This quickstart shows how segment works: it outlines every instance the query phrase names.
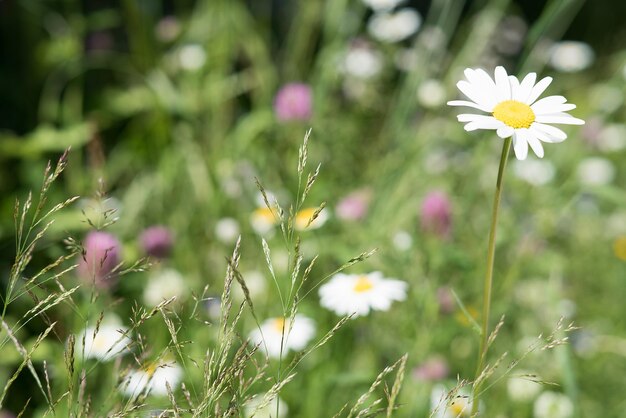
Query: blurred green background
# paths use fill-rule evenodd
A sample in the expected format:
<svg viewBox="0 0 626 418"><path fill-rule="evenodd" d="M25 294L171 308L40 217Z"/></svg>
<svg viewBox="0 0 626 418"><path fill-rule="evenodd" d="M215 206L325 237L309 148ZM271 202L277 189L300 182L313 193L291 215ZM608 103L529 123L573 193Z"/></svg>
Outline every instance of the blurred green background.
<svg viewBox="0 0 626 418"><path fill-rule="evenodd" d="M15 253L14 202L40 187L45 164L71 146L67 170L51 190L50 203L81 195L80 200L62 212L35 253L27 274L32 274L65 252L63 240L70 236L80 241L92 227L84 218L101 216L101 205L117 209L118 221L106 228L122 241L122 257L130 265L142 256L139 234L150 225L166 225L176 236L172 256L155 267L177 269L185 279L188 305L180 305L180 318L188 318L192 297L208 285L210 294L219 296L234 234L242 233L242 273L263 275L255 306L261 319L281 314L272 281L268 280L260 238L249 218L260 204L255 177L286 207L296 199L298 147L310 127L309 166L323 165L307 201L311 207L326 202L331 218L320 229L302 232L304 260L320 255L312 274L317 281L359 253L378 247L378 252L350 272L378 270L409 283L409 297L388 311L350 321L334 338L300 365L298 376L280 392L293 417L332 416L364 391L381 370L408 352L407 370L396 416L429 417L431 390L438 383L472 378L478 339L449 292L451 288L471 311L479 311L491 204L500 144L493 134L464 132L445 102L458 96L455 85L465 67L505 66L511 74L537 73L555 77L548 94L562 94L579 107L571 113L586 120L586 126L570 128L566 143L546 146L545 160L509 161L497 248L494 318L506 313L506 322L494 345L493 357L507 350L516 359L537 334L550 332L562 316L579 327L566 346L531 354L519 367L557 385L540 389L564 393L573 406L572 417L623 417L626 364L626 124L626 1L468 1L456 0L404 1L393 10L417 10L421 21L408 36L392 41L379 38L369 25L378 12L359 0L53 1L0 1L0 162L0 278L4 290ZM66 337L105 310L114 311L126 325L152 276L149 272L133 272L90 307L89 291L75 295L75 304L62 304L48 314L62 325L34 360L41 373L43 360L61 365ZM541 417L533 399L516 400L502 377L484 398L489 418ZM276 114L275 97L283 85L293 82L305 83L312 90L312 115L302 120L281 120ZM419 223L424 197L434 190L444 192L451 204L451 234L442 238ZM32 395L26 416L41 414L46 404L25 372L15 382L4 406L16 414ZM315 290L303 300L300 310L316 321L320 338L339 319L319 306ZM97 417L118 406L114 377L93 388L93 402L102 401ZM366 214L353 220L337 207L353 191L362 193ZM183 319L181 333L199 346L212 343L199 322ZM417 370L432 358L445 359L446 376L424 379ZM278 232L266 236L277 265L290 256ZM26 296L8 307L8 319L18 318L36 303ZM154 348L168 345L168 332L163 326L145 332ZM14 355L0 361L0 383L8 380L19 364ZM45 321L31 321L20 333L27 342L47 327ZM248 313L239 330L243 338L255 327ZM558 55L560 39L580 42ZM60 379L52 392L62 394L64 382ZM199 377L190 371L183 380L191 383ZM288 269L278 267L279 275L289 277ZM205 349L191 348L190 357ZM72 272L67 283L78 282Z"/></svg>

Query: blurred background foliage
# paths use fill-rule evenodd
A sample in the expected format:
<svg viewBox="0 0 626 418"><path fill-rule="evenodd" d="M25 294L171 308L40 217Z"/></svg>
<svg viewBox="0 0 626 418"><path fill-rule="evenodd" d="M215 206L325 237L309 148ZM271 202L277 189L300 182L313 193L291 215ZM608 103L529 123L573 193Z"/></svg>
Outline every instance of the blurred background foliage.
<svg viewBox="0 0 626 418"><path fill-rule="evenodd" d="M534 71L555 77L550 94L563 94L579 107L574 113L588 121L584 129L570 129L567 143L546 148L550 176L530 179L523 172L547 170L512 161L506 182L498 250L495 313L508 315L494 352L521 351L528 338L552 329L561 315L581 326L571 345L531 357L523 369L540 371L573 401L577 417L623 417L626 348L626 262L620 238L626 236L625 135L626 2L467 0L406 1L402 6L416 9L424 19L416 35L397 42L382 42L368 33L367 24L374 12L360 1L207 0L75 1L6 0L0 3L1 92L0 111L0 272L4 278L14 258L14 199L39 188L45 163L71 145L68 168L49 199L54 202L76 195L84 198L59 215L44 245L36 251L32 269L43 266L63 252L62 240L69 235L80 239L91 226L84 220L97 202L98 190L105 193L120 219L109 228L123 242L123 258L130 264L142 256L138 238L142 230L157 223L168 226L176 236L172 258L164 263L183 272L188 287L198 293L207 283L213 295L220 295L226 258L233 246L217 232L224 218L233 219L243 237L242 271L266 271L259 238L248 218L259 204L255 176L286 205L295 199L297 151L305 131L312 126L309 161L322 164L322 172L309 198L312 206L325 201L331 209L355 189L371 197L366 217L355 221L333 216L321 230L303 232L305 256L321 255L313 274L318 278L365 250L381 248L360 270L377 270L410 282L410 297L392 312L355 320L302 366L297 379L281 393L294 417L332 416L346 402L357 397L382 368L409 352L409 367L397 416L428 416L431 383L414 377L418 366L434 355L445 357L451 379L472 377L476 338L453 301L455 314L441 309L441 294L452 288L469 307L479 308L486 242L499 144L486 134L466 134L443 103L457 95L454 85L464 67L504 65L513 73ZM275 116L274 99L279 88L289 82L306 82L314 93L311 119L283 122ZM452 235L446 239L423 231L418 214L425 195L431 190L444 190L452 204ZM140 272L127 275L108 299L99 301L92 313L112 306L122 319L129 316L150 276ZM578 71L562 72L550 62L553 44L561 38L586 42L594 52L593 62ZM371 77L357 77L342 67L347 52L361 45L376 52L381 68ZM531 405L511 402L502 383L489 394L489 417L533 417ZM316 320L320 329L331 328L334 318L319 307L313 292L300 309ZM269 283L257 306L262 317L280 314ZM29 396L15 389L8 407L18 411ZM287 257L278 233L269 241L277 257ZM63 336L37 358L52 353L62 359ZM2 362L0 381L15 369L14 357ZM27 339L46 326L33 322L23 331ZM152 334L154 345L164 345L168 332L161 330ZM17 317L33 303L26 300L9 314ZM197 325L190 325L186 337L198 342ZM30 376L23 375L14 387L28 389ZM76 332L80 323L69 323L61 333ZM72 309L61 306L55 316L67 315ZM248 317L242 335L254 327ZM35 396L32 410L42 403Z"/></svg>

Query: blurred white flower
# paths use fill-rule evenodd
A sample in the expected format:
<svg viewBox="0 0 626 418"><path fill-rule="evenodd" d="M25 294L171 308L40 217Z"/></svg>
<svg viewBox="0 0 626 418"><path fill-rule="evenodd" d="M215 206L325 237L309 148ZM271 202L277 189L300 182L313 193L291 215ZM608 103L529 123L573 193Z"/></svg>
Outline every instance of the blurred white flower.
<svg viewBox="0 0 626 418"><path fill-rule="evenodd" d="M250 218L250 222L252 227L256 233L260 235L264 235L268 233L273 230L274 226L279 223L279 219L275 211L268 208L264 206L258 208L251 214Z"/></svg>
<svg viewBox="0 0 626 418"><path fill-rule="evenodd" d="M234 243L237 239L240 233L239 223L236 219L230 218L223 218L218 220L215 226L215 234L218 239L222 242L227 244Z"/></svg>
<svg viewBox="0 0 626 418"><path fill-rule="evenodd" d="M77 346L76 351L80 357L84 353L84 358L94 358L104 362L112 359L127 352L132 342L131 338L127 335L124 335L128 328L121 326L119 319L113 316L107 316L102 321L97 331L95 327L88 327L76 337L76 342ZM83 337L84 339L84 348L83 345Z"/></svg>
<svg viewBox="0 0 626 418"><path fill-rule="evenodd" d="M190 44L188 45L182 46L178 52L178 57L179 63L182 68L186 70L193 71L197 70L203 67L206 61L206 53L204 49L201 45L197 44Z"/></svg>
<svg viewBox="0 0 626 418"><path fill-rule="evenodd" d="M168 42L172 41L180 34L181 30L181 25L179 21L176 17L172 16L166 16L160 20L157 24L155 28L155 34L158 39L163 42Z"/></svg>
<svg viewBox="0 0 626 418"><path fill-rule="evenodd" d="M393 301L401 301L406 298L407 290L407 283L396 279L385 279L380 271L367 274L354 274L350 275L339 273L334 276L326 283L319 288L320 302L322 306L340 315L348 315L355 314L355 317L368 315L371 309L385 311L389 310Z"/></svg>
<svg viewBox="0 0 626 418"><path fill-rule="evenodd" d="M515 376L510 376L507 381L507 391L510 399L516 402L528 402L534 399L538 395L542 388L541 384L537 383L534 379L534 375L528 372L519 370Z"/></svg>
<svg viewBox="0 0 626 418"><path fill-rule="evenodd" d="M574 408L572 401L566 395L559 393L548 391L541 394L536 400L534 404L534 418L570 418L573 416Z"/></svg>
<svg viewBox="0 0 626 418"><path fill-rule="evenodd" d="M393 43L401 41L413 35L420 27L422 19L419 13L413 9L405 8L394 12L384 12L373 15L368 23L368 32L375 38L384 42Z"/></svg>
<svg viewBox="0 0 626 418"><path fill-rule="evenodd" d="M524 161L514 161L513 170L516 176L517 177L533 185L538 186L545 185L554 179L555 171L554 165L550 161L536 160L526 160Z"/></svg>
<svg viewBox="0 0 626 418"><path fill-rule="evenodd" d="M320 211L317 216L313 221L309 223L309 222L315 213L319 208L317 207L311 207L309 208L302 209L296 213L294 221L294 225L295 229L299 231L315 229L320 228L328 220L329 216L328 209L325 208Z"/></svg>
<svg viewBox="0 0 626 418"><path fill-rule="evenodd" d="M599 150L606 152L613 152L623 150L626 146L626 126L622 124L610 124L602 129L597 139L597 146Z"/></svg>
<svg viewBox="0 0 626 418"><path fill-rule="evenodd" d="M395 248L401 251L406 251L410 249L413 243L413 239L411 235L406 231L398 231L393 235L392 242Z"/></svg>
<svg viewBox="0 0 626 418"><path fill-rule="evenodd" d="M431 413L430 418L465 418L471 416L472 403L468 392L462 389L455 394L451 393L442 385L435 385L431 392Z"/></svg>
<svg viewBox="0 0 626 418"><path fill-rule="evenodd" d="M298 351L303 350L315 334L315 324L313 320L301 314L296 314L292 322L288 319L280 317L268 319L257 329L250 333L250 338L253 343L259 345L261 350L265 351L269 357L277 358L281 358L281 346L283 356L290 350Z"/></svg>
<svg viewBox="0 0 626 418"><path fill-rule="evenodd" d="M244 404L244 414L246 418L254 417L255 418L286 418L288 415L288 408L285 402L281 400L278 396L274 397L266 406L259 408L264 402L266 394L262 392ZM278 406L278 415L276 415L277 408Z"/></svg>
<svg viewBox="0 0 626 418"><path fill-rule="evenodd" d="M566 103L565 96L550 96L537 100L552 81L552 77L546 77L536 83L536 73L530 73L520 82L517 77L508 75L503 67L499 66L495 69L494 80L482 69L465 69L466 80L458 81L457 88L472 101L457 100L448 102L448 105L471 107L490 114L491 115L464 114L458 115L456 119L465 124L464 130L471 131L480 129L495 130L500 138L513 137L513 144L515 155L518 160L526 159L529 146L539 158L543 158L544 152L541 142L556 143L564 141L567 137L566 133L550 124L570 124L577 125L584 124L583 120L574 117L565 112L574 109L575 105Z"/></svg>
<svg viewBox="0 0 626 418"><path fill-rule="evenodd" d="M369 79L379 74L383 66L383 60L381 54L366 43L356 41L350 47L346 53L341 66L341 70L346 74L361 79Z"/></svg>
<svg viewBox="0 0 626 418"><path fill-rule="evenodd" d="M549 51L549 64L558 71L571 73L580 71L586 69L593 63L595 56L593 49L587 44L583 42L573 41L562 41L554 44Z"/></svg>
<svg viewBox="0 0 626 418"><path fill-rule="evenodd" d="M376 11L389 10L394 8L406 0L361 0L365 5Z"/></svg>
<svg viewBox="0 0 626 418"><path fill-rule="evenodd" d="M123 394L133 398L143 393L148 393L155 396L168 396L166 382L174 393L182 378L183 370L178 364L171 362L169 363L160 363L152 364L145 368L138 370L131 370L120 385Z"/></svg>
<svg viewBox="0 0 626 418"><path fill-rule="evenodd" d="M613 181L615 174L615 169L612 163L607 159L599 157L592 157L582 160L579 164L577 170L578 178L583 185L592 186L597 186L609 184Z"/></svg>
<svg viewBox="0 0 626 418"><path fill-rule="evenodd" d="M445 101L446 94L445 89L441 82L435 79L429 79L422 82L418 88L417 92L417 96L418 100L423 107L430 108L436 108L441 106Z"/></svg>
<svg viewBox="0 0 626 418"><path fill-rule="evenodd" d="M183 297L187 294L188 287L183 277L178 271L170 268L155 272L150 278L144 290L143 297L144 301L147 306L153 307L165 300L175 297L179 299Z"/></svg>
<svg viewBox="0 0 626 418"><path fill-rule="evenodd" d="M250 296L253 301L259 297L265 294L267 287L267 279L260 271L254 270L252 271L243 272L242 275L248 289ZM234 294L239 300L243 300L244 296L243 291L238 285L233 288Z"/></svg>
<svg viewBox="0 0 626 418"><path fill-rule="evenodd" d="M624 102L624 96L621 85L616 86L608 83L602 83L594 86L588 91L589 103L592 108L608 114L615 112Z"/></svg>

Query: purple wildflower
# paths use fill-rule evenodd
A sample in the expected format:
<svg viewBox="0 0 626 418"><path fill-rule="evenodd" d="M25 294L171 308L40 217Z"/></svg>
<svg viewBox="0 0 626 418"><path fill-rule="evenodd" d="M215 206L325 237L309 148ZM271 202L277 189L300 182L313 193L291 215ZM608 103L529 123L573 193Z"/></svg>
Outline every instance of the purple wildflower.
<svg viewBox="0 0 626 418"><path fill-rule="evenodd" d="M109 233L101 231L90 231L85 238L83 245L84 253L79 261L78 270L79 275L87 281L93 281L97 287L104 288L111 287L114 283L116 278L115 269L120 262L121 245L115 236Z"/></svg>
<svg viewBox="0 0 626 418"><path fill-rule="evenodd" d="M172 250L174 239L172 232L167 227L161 226L153 226L144 230L141 235L140 238L141 245L145 254L156 258L163 259L169 257Z"/></svg>
<svg viewBox="0 0 626 418"><path fill-rule="evenodd" d="M434 191L427 194L423 201L421 209L421 226L424 231L432 233L442 238L446 238L449 236L451 229L451 204L449 199L445 193L437 191Z"/></svg>
<svg viewBox="0 0 626 418"><path fill-rule="evenodd" d="M277 119L281 121L298 120L309 120L312 114L312 93L311 89L308 85L301 83L290 83L283 86L278 92L275 98L274 107Z"/></svg>

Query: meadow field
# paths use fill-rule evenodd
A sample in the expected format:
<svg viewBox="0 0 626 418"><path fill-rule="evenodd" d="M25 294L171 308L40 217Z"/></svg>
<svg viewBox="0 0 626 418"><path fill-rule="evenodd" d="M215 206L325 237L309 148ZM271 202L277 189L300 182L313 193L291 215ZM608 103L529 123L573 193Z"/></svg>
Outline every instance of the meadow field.
<svg viewBox="0 0 626 418"><path fill-rule="evenodd" d="M626 414L626 5L619 1L547 0L121 0L8 0L0 3L1 90L0 113L0 417L199 417L624 418Z"/></svg>

